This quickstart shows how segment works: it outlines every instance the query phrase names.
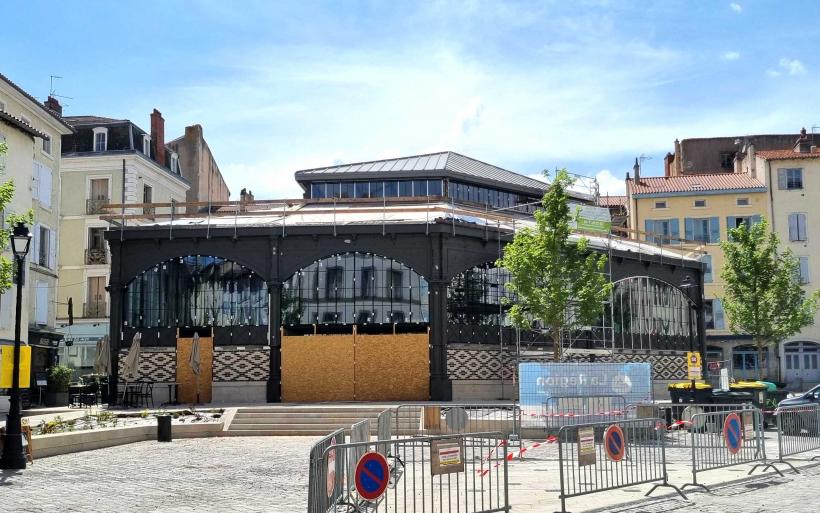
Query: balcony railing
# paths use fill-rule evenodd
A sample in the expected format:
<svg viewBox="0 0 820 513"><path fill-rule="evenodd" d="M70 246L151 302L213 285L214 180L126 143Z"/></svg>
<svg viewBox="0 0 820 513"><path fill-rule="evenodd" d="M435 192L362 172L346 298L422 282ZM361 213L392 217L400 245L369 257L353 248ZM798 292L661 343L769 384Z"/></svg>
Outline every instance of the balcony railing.
<svg viewBox="0 0 820 513"><path fill-rule="evenodd" d="M98 302L83 303L83 317L88 318L102 318L107 316L107 303L103 301L96 301Z"/></svg>
<svg viewBox="0 0 820 513"><path fill-rule="evenodd" d="M108 257L107 253L105 249L97 249L94 248L90 249L85 249L85 265L101 265L108 264Z"/></svg>
<svg viewBox="0 0 820 513"><path fill-rule="evenodd" d="M106 198L102 199L86 199L86 213L90 215L93 214L100 214L105 213L104 207L110 203L110 200Z"/></svg>

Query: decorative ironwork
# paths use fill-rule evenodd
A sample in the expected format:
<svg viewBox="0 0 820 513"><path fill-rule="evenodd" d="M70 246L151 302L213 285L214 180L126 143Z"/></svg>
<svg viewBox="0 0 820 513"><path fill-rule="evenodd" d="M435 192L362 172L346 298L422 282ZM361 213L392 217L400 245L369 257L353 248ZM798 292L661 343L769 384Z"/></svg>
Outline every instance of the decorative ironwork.
<svg viewBox="0 0 820 513"><path fill-rule="evenodd" d="M101 265L108 264L108 255L106 249L101 249L94 248L90 249L85 249L85 265Z"/></svg>

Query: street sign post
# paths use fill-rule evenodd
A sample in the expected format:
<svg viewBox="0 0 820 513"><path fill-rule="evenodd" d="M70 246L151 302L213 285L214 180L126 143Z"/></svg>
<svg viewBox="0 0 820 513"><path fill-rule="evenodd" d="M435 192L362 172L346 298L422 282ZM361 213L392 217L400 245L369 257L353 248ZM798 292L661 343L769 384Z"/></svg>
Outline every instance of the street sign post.
<svg viewBox="0 0 820 513"><path fill-rule="evenodd" d="M693 380L698 380L702 379L702 373L701 356L699 352L687 352L686 358L687 362L688 379Z"/></svg>

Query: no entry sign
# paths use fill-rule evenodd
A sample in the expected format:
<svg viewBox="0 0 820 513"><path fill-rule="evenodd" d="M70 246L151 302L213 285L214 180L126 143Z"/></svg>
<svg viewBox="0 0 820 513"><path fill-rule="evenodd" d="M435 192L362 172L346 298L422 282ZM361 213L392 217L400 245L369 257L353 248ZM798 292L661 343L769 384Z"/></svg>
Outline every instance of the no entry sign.
<svg viewBox="0 0 820 513"><path fill-rule="evenodd" d="M626 442L625 436L620 426L613 424L607 428L604 434L604 446L607 456L610 460L618 462L622 460L625 454Z"/></svg>
<svg viewBox="0 0 820 513"><path fill-rule="evenodd" d="M737 454L741 449L743 441L743 431L741 420L737 413L731 412L725 419L723 427L723 435L728 451L732 454Z"/></svg>
<svg viewBox="0 0 820 513"><path fill-rule="evenodd" d="M382 455L377 452L366 452L359 460L356 466L355 473L355 485L357 493L364 499L370 501L376 500L383 494L387 487L389 480L389 468L386 459Z"/></svg>

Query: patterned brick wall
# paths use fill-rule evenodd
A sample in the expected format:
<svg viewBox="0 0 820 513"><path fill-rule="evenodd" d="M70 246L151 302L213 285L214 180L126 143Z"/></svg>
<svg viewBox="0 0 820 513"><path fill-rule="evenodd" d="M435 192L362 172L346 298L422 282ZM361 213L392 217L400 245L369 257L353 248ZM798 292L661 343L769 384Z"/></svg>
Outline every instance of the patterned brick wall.
<svg viewBox="0 0 820 513"><path fill-rule="evenodd" d="M515 356L507 351L503 356L498 349L482 346L472 348L460 347L448 348L447 370L450 379L459 380L487 380L512 379L515 362ZM652 363L653 378L659 380L686 380L686 370L684 353L665 352L650 355L642 354L616 353L610 356L597 356L595 360L602 363L617 362L648 362ZM551 361L552 354L548 352L538 359L522 357L521 361ZM590 358L586 355L573 355L567 358L567 361L588 362Z"/></svg>
<svg viewBox="0 0 820 513"><path fill-rule="evenodd" d="M176 351L154 351L143 349L140 354L138 370L134 380L138 380L156 382L174 382L176 378ZM121 377L125 358L127 354L127 350L122 350L119 354L119 371Z"/></svg>
<svg viewBox="0 0 820 513"><path fill-rule="evenodd" d="M214 352L213 373L213 380L217 382L240 381L266 381L269 376L270 354L268 347L258 350L238 350L234 351L218 350Z"/></svg>

